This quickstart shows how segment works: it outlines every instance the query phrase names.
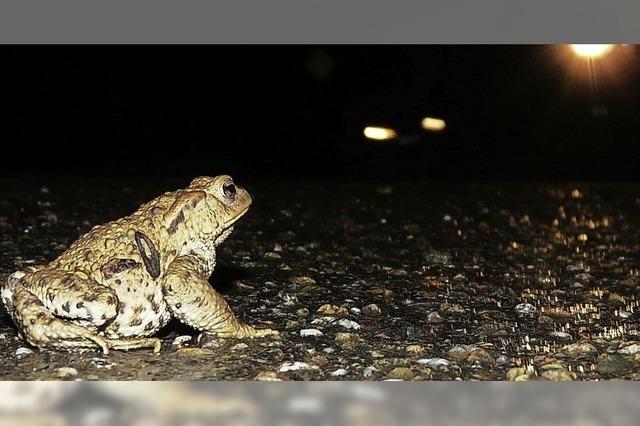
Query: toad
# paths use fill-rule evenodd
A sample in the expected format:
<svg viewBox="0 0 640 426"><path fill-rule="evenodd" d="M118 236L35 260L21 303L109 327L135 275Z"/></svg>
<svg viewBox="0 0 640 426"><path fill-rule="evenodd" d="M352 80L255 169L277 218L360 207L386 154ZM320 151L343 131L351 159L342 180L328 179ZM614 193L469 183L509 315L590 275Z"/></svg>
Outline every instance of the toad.
<svg viewBox="0 0 640 426"><path fill-rule="evenodd" d="M253 338L279 334L272 329L257 329L240 321L234 314L225 300L208 282L216 262L216 249L231 233L236 222L247 212L252 200L247 191L235 184L229 175L214 177L197 177L187 188L167 193L143 205L129 216L95 227L76 241L56 259L46 265L34 266L10 274L0 292L0 297L19 331L19 335L33 346L66 350L99 348L106 354L111 350L127 350L139 348L153 348L154 352L160 352L161 340L152 336L174 317L197 330L221 338Z"/></svg>

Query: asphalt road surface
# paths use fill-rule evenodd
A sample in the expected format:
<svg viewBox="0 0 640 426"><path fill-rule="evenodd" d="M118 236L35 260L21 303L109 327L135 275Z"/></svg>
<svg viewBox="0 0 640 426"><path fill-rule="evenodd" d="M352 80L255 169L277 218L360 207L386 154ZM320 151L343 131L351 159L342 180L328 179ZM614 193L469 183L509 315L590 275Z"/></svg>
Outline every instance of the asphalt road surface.
<svg viewBox="0 0 640 426"><path fill-rule="evenodd" d="M282 336L248 341L197 339L198 333L174 321L159 333L164 345L159 355L148 350L71 353L38 350L19 340L6 312L0 315L0 358L2 379L227 380L578 380L640 378L640 343L637 294L640 281L640 186L616 184L481 183L299 181L282 179L239 183L250 191L255 203L219 251L219 263L210 281L227 299L240 318L255 326L279 329ZM161 193L188 185L188 179L170 181L45 179L31 182L0 180L0 279L23 266L50 261L94 225L122 217Z"/></svg>

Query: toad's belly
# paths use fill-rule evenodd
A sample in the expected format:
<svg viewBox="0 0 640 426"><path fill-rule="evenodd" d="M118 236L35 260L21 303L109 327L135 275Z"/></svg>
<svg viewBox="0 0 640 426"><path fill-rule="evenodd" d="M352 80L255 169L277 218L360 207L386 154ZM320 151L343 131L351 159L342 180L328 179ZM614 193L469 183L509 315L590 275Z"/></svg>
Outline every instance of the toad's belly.
<svg viewBox="0 0 640 426"><path fill-rule="evenodd" d="M164 299L160 286L152 282L148 283L123 283L112 287L116 292L119 301L118 314L105 330L105 335L111 338L151 336L167 324L171 316L169 309Z"/></svg>

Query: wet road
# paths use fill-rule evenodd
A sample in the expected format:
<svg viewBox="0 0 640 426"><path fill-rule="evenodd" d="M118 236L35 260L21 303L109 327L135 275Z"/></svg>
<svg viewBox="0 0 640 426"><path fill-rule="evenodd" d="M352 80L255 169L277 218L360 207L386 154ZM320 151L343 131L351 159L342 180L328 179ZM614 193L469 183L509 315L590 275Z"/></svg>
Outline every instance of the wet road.
<svg viewBox="0 0 640 426"><path fill-rule="evenodd" d="M640 275L640 186L616 184L450 183L390 183L303 182L285 179L245 183L255 203L219 252L219 263L210 282L226 296L235 312L249 324L281 330L281 338L249 341L195 341L182 336L198 334L175 322L162 331L163 349L158 356L146 350L105 354L94 351L73 354L33 350L17 339L15 331L4 311L0 320L0 370L3 379L144 379L380 380L389 379L418 380L584 380L617 378L640 379L640 342L637 298ZM189 181L127 181L67 180L31 182L0 181L0 279L23 266L50 261L80 235L97 224L129 214L141 203Z"/></svg>

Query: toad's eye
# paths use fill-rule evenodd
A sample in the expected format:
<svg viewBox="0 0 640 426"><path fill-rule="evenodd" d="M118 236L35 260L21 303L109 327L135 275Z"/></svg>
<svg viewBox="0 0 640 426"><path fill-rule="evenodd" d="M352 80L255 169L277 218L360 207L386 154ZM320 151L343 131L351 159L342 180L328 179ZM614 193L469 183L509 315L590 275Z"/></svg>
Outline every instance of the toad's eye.
<svg viewBox="0 0 640 426"><path fill-rule="evenodd" d="M233 200L236 196L236 192L237 193L235 184L232 182L228 182L222 185L222 192L225 198Z"/></svg>

